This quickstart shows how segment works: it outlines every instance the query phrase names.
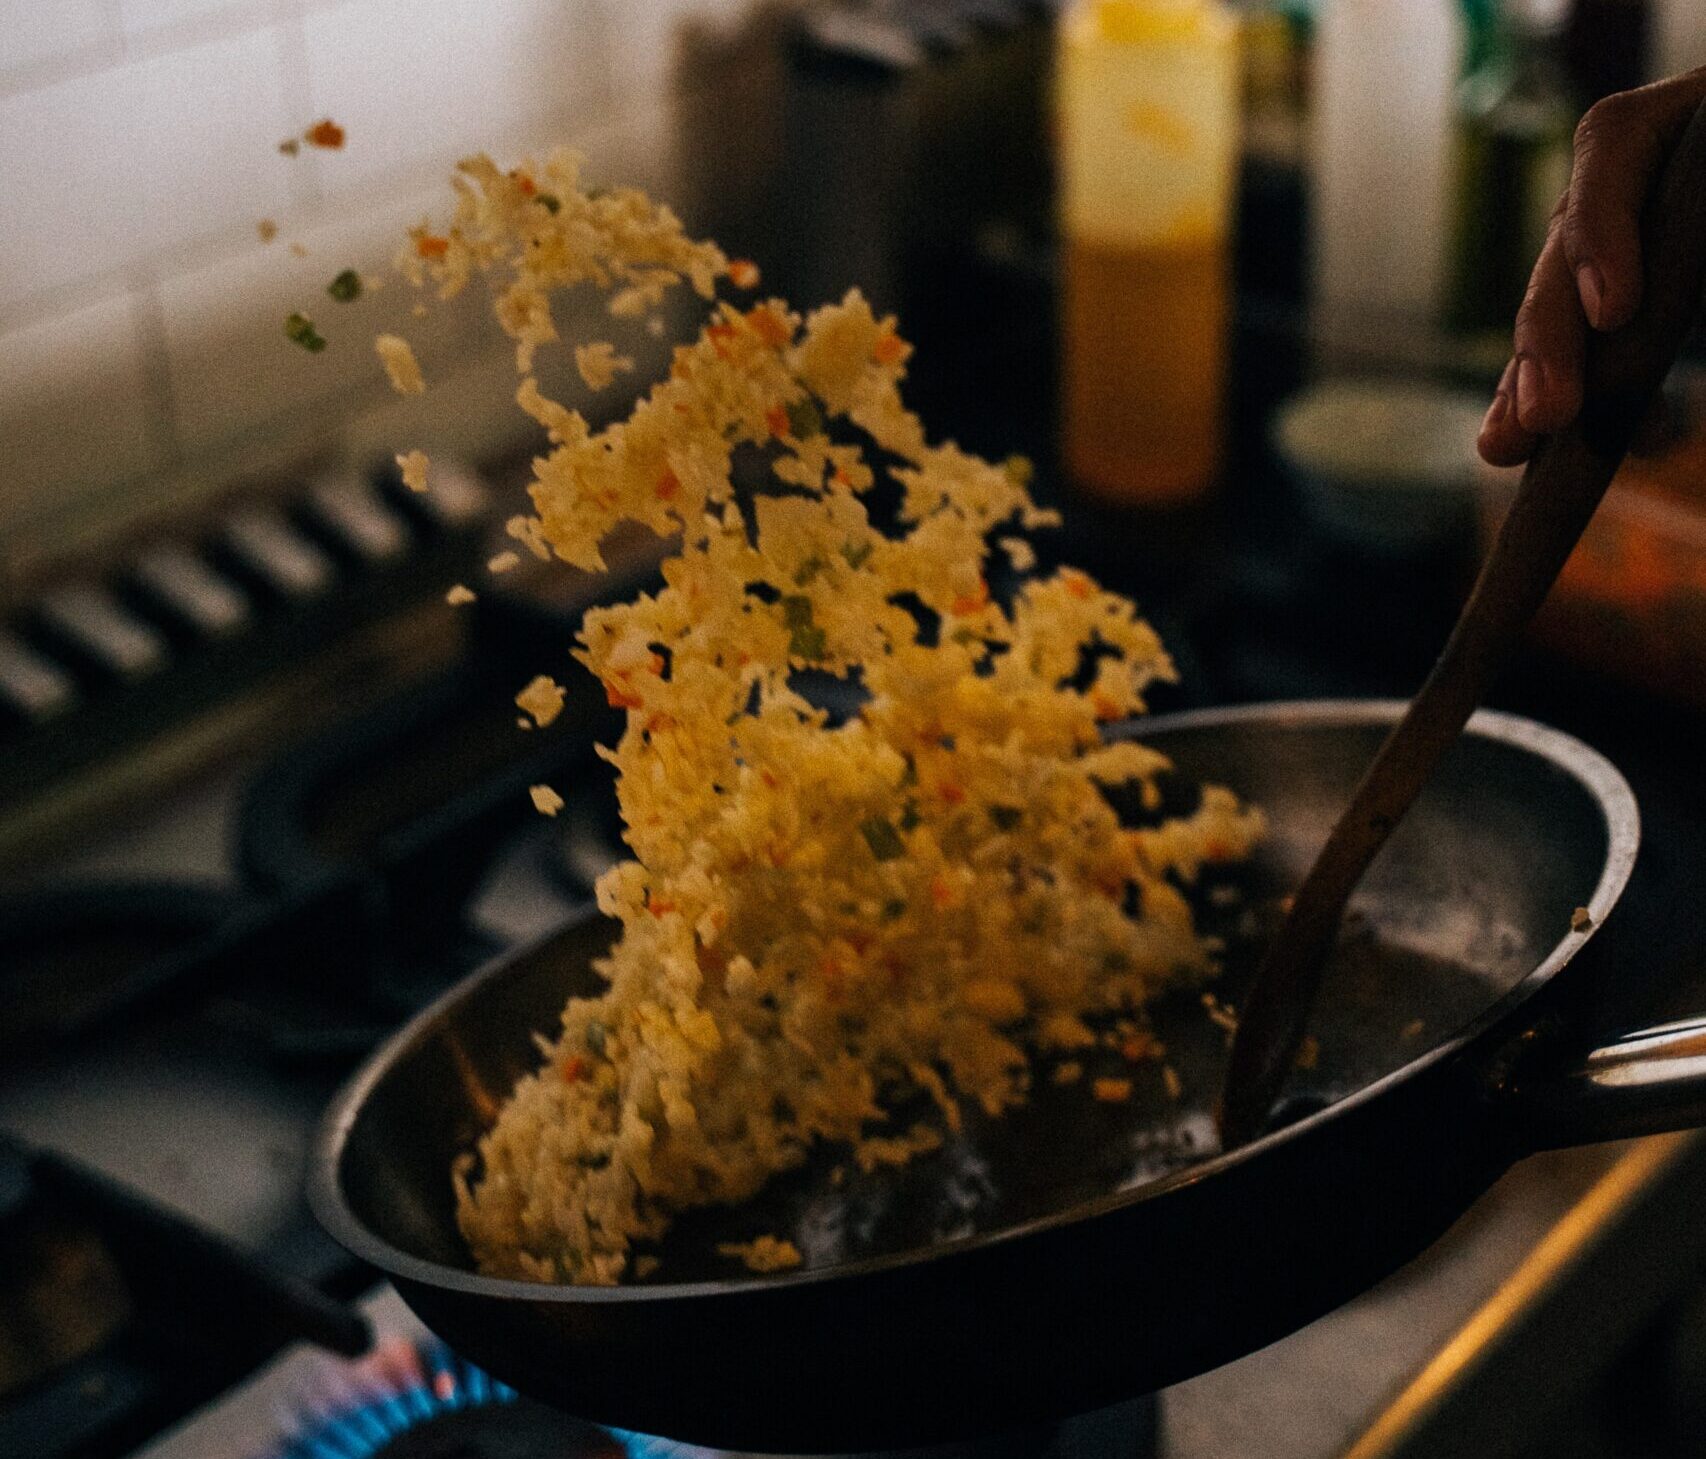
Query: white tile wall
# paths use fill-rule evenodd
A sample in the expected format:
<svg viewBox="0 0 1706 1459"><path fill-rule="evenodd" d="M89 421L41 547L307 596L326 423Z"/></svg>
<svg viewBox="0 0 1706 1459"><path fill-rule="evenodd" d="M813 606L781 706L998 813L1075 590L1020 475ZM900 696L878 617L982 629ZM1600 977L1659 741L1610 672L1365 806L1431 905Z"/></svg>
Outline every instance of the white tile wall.
<svg viewBox="0 0 1706 1459"><path fill-rule="evenodd" d="M88 75L0 100L0 134L8 140L0 155L0 190L9 200L0 213L0 308L32 294L120 267L136 254L129 237L135 221L127 217L127 171L115 145L114 118L102 109L104 76Z"/></svg>
<svg viewBox="0 0 1706 1459"><path fill-rule="evenodd" d="M347 305L333 300L324 291L329 280L345 268L381 273L405 230L443 201L440 190L378 208L361 208L348 217L304 230L284 230L270 247L246 251L172 277L160 286L167 361L180 445L190 453L218 447L290 413L389 388L371 342L376 333L391 330L411 340L428 373L470 332L470 324L485 306L484 289L471 289L453 305L427 300L432 313L420 321L409 311L420 296L398 280ZM293 310L308 313L328 342L326 350L312 355L283 336L282 322ZM307 257L292 255L289 242L305 245Z"/></svg>
<svg viewBox="0 0 1706 1459"><path fill-rule="evenodd" d="M747 9L745 0L618 0L620 13L612 18L608 38L610 72L621 97L636 97L645 103L655 99L673 71L677 29L685 20L714 24L731 22Z"/></svg>
<svg viewBox="0 0 1706 1459"><path fill-rule="evenodd" d="M0 0L0 77L41 63L56 60L111 38L109 12L102 0Z"/></svg>
<svg viewBox="0 0 1706 1459"><path fill-rule="evenodd" d="M160 250L208 234L253 237L253 219L289 203L289 179L274 144L290 125L282 100L277 28L270 27L231 39L133 62L0 99L0 194L9 200L0 218L0 308L81 280L134 265Z"/></svg>
<svg viewBox="0 0 1706 1459"><path fill-rule="evenodd" d="M132 37L147 35L162 28L245 10L253 13L262 14L270 8L269 0L116 0L122 33Z"/></svg>
<svg viewBox="0 0 1706 1459"><path fill-rule="evenodd" d="M566 140L584 148L596 177L668 187L665 84L676 23L691 14L728 18L748 0L0 0L0 418L0 606L9 571L52 550L56 531L110 503L114 520L242 457L303 439L305 416L327 439L372 444L387 428L431 424L431 410L396 404L370 351L371 332L389 322L416 340L430 376L461 369L466 409L438 396L447 434L463 444L481 435L479 420L508 405L514 377L459 362L486 332L472 327L481 297L416 322L401 284L350 307L324 297L324 283L341 268L384 257L402 228L444 195L443 173L475 147L501 156ZM281 157L276 143L326 115L348 129L345 149ZM282 338L283 314L307 309L332 343L311 357ZM254 225L263 217L280 224L278 241L261 246ZM292 238L310 246L305 260L289 254Z"/></svg>
<svg viewBox="0 0 1706 1459"><path fill-rule="evenodd" d="M121 100L122 133L118 148L129 176L129 196L136 215L132 236L144 248L155 249L210 234L252 242L254 218L287 206L291 197L287 160L276 153L276 142L295 127L286 105L281 63L283 38L279 27L268 27L228 40L192 47L135 63L119 74L125 89L119 96L107 92L100 104L110 113Z"/></svg>
<svg viewBox="0 0 1706 1459"><path fill-rule="evenodd" d="M325 159L325 186L332 196L354 196L385 179L438 177L470 150L489 150L518 130L535 130L539 141L598 117L607 99L595 11L582 0L485 0L479 4L423 4L418 0L348 0L345 4L311 14L306 21L307 66L314 111L338 118L349 130L353 142L344 153Z"/></svg>
<svg viewBox="0 0 1706 1459"><path fill-rule="evenodd" d="M4 464L0 468L0 541L4 541L5 524L40 520L56 499L71 499L162 463L165 452L151 414L133 297L124 292L11 332L0 341L0 441L5 441Z"/></svg>

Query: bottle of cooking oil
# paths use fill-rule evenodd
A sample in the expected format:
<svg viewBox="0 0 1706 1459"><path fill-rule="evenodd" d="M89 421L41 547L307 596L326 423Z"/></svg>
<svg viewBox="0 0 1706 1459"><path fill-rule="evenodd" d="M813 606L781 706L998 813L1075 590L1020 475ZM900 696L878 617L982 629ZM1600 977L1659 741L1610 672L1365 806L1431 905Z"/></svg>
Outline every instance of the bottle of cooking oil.
<svg viewBox="0 0 1706 1459"><path fill-rule="evenodd" d="M1187 502L1210 485L1219 458L1229 290L1228 246L1238 140L1239 82L1236 21L1218 0L1078 0L1063 16L1057 92L1061 157L1063 434L1066 467L1077 487L1117 503L1163 505Z"/></svg>
<svg viewBox="0 0 1706 1459"><path fill-rule="evenodd" d="M1469 65L1458 87L1454 125L1454 177L1450 274L1445 321L1472 345L1486 339L1493 359L1500 359L1553 209L1569 181L1572 133L1579 114L1561 52L1568 0L1503 0L1495 7L1466 0L1465 11L1470 23Z"/></svg>

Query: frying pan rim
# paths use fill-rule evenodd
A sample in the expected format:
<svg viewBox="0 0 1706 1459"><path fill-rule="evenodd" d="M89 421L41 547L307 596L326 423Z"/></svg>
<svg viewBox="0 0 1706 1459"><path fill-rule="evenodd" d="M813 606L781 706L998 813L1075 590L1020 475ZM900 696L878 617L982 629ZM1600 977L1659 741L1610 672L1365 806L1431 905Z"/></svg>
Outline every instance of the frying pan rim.
<svg viewBox="0 0 1706 1459"><path fill-rule="evenodd" d="M1542 960L1458 1033L1354 1093L1251 1143L1151 1182L997 1230L823 1267L673 1284L599 1286L543 1283L489 1276L418 1257L391 1244L359 1219L343 1195L340 1171L349 1136L374 1087L440 1016L568 929L601 915L590 904L536 939L507 950L436 998L382 1043L331 1100L315 1134L306 1181L309 1204L318 1220L347 1249L396 1280L463 1295L549 1304L676 1301L688 1298L745 1297L887 1272L928 1261L958 1257L1101 1217L1155 1199L1267 1155L1325 1122L1381 1098L1387 1091L1456 1056L1512 1013L1569 962L1613 909L1632 871L1640 839L1640 814L1632 788L1608 758L1574 736L1520 715L1480 709L1463 731L1534 754L1572 777L1590 792L1606 823L1607 847L1599 878L1586 906L1591 922L1581 931L1572 926ZM1275 700L1128 720L1110 729L1115 738L1261 721L1279 730L1328 726L1377 726L1395 722L1409 702L1391 699Z"/></svg>

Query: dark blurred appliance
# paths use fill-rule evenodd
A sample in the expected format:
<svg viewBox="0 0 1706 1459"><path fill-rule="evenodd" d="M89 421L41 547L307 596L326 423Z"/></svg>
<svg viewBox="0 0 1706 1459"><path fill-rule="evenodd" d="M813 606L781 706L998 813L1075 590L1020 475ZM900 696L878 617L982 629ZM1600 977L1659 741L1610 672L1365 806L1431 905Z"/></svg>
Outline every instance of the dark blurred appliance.
<svg viewBox="0 0 1706 1459"><path fill-rule="evenodd" d="M688 220L762 266L766 285L808 309L859 287L879 310L896 310L919 349L916 404L941 430L977 446L977 429L990 420L1029 420L1052 391L1052 170L1048 95L1055 4L1045 0L866 0L862 3L760 6L742 27L718 36L690 33L682 49L676 131ZM1040 445L1010 438L986 443L1004 453ZM974 364L994 359L1004 368L979 372Z"/></svg>
<svg viewBox="0 0 1706 1459"><path fill-rule="evenodd" d="M1650 53L1653 29L1651 0L1575 0L1565 31L1564 52L1578 102L1584 109L1607 95L1641 85L1650 77Z"/></svg>
<svg viewBox="0 0 1706 1459"><path fill-rule="evenodd" d="M878 309L896 311L919 348L908 379L913 399L935 430L985 452L1052 458L1058 358L1055 336L1057 273L1053 91L1056 25L1064 0L767 0L731 29L686 25L677 53L674 136L688 221L762 266L765 284L806 309L860 287ZM1246 146L1240 171L1234 265L1237 292L1254 332L1233 371L1249 417L1296 386L1306 266L1308 76L1311 28L1304 8L1254 6L1251 25L1266 41L1250 70Z"/></svg>

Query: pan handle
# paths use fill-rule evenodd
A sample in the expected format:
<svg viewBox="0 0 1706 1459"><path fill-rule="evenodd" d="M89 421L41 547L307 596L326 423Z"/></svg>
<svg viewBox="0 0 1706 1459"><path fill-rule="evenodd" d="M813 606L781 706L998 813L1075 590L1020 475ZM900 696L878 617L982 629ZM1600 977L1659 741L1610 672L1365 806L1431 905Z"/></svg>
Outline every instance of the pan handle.
<svg viewBox="0 0 1706 1459"><path fill-rule="evenodd" d="M1587 1053L1560 1062L1556 1057L1517 1058L1497 1085L1516 1118L1517 1135L1525 1147L1534 1151L1706 1126L1706 1015L1625 1034Z"/></svg>

